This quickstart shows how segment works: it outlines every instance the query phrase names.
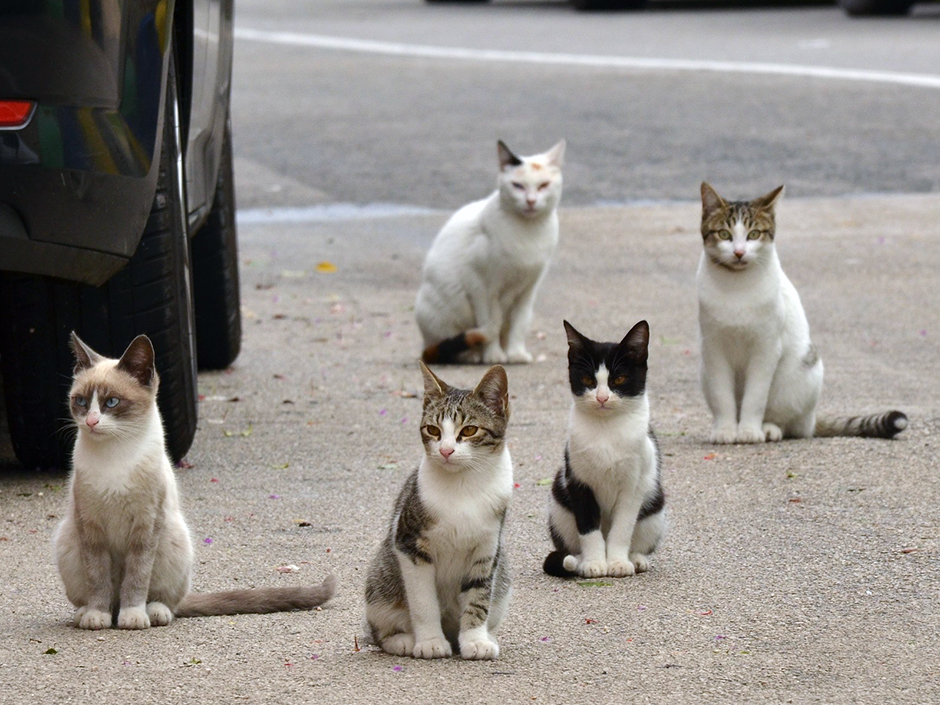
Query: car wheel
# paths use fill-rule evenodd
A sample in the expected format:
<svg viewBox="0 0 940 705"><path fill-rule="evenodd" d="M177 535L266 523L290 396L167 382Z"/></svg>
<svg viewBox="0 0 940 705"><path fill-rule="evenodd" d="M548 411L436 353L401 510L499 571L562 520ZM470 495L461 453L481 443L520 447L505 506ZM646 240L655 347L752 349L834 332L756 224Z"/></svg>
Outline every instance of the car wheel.
<svg viewBox="0 0 940 705"><path fill-rule="evenodd" d="M11 440L17 456L26 467L67 467L71 444L67 400L73 363L68 344L69 332L75 329L85 342L102 354L117 358L136 335L146 333L153 341L160 380L158 402L166 433L167 448L174 462L180 460L190 447L195 434L197 417L197 384L189 251L175 67L171 58L158 183L150 216L137 249L127 266L100 288L45 277L6 275L0 283L0 313L5 319L0 328L7 333L0 342L0 361Z"/></svg>
<svg viewBox="0 0 940 705"><path fill-rule="evenodd" d="M901 16L907 14L915 3L914 0L839 0L840 7L850 16L868 16L872 15L889 16Z"/></svg>
<svg viewBox="0 0 940 705"><path fill-rule="evenodd" d="M236 223L236 209L232 157L231 130L230 124L226 126L217 186L212 208L207 220L191 242L198 365L200 369L218 370L228 367L237 357L241 343L241 325Z"/></svg>
<svg viewBox="0 0 940 705"><path fill-rule="evenodd" d="M647 0L572 0L572 4L577 10L584 11L634 11L642 9L647 5Z"/></svg>

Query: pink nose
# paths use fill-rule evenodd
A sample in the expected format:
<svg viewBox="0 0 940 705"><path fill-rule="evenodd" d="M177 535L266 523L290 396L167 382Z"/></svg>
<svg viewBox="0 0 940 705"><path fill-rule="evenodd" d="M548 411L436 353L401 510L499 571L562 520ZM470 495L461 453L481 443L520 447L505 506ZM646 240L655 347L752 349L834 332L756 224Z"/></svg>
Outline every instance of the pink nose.
<svg viewBox="0 0 940 705"><path fill-rule="evenodd" d="M86 417L86 423L89 428L94 428L99 422L99 418L97 414L90 413Z"/></svg>
<svg viewBox="0 0 940 705"><path fill-rule="evenodd" d="M446 460L454 453L454 449L452 448L440 447L440 453Z"/></svg>
<svg viewBox="0 0 940 705"><path fill-rule="evenodd" d="M597 401L602 405L606 403L609 399L610 395L606 393L598 393L596 396Z"/></svg>
<svg viewBox="0 0 940 705"><path fill-rule="evenodd" d="M745 250L735 250L734 252L735 256L739 259L742 259L745 254Z"/></svg>

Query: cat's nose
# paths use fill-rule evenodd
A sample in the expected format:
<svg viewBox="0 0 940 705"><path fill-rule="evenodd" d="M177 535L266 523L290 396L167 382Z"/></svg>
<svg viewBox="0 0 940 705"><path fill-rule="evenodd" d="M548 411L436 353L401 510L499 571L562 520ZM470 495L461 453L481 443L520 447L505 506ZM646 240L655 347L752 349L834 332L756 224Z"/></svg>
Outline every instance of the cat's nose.
<svg viewBox="0 0 940 705"><path fill-rule="evenodd" d="M608 401L610 397L609 393L605 392L597 392L596 397L597 401L602 405Z"/></svg>
<svg viewBox="0 0 940 705"><path fill-rule="evenodd" d="M745 254L746 254L744 250L741 250L735 249L734 252L735 255L739 260L743 258Z"/></svg>
<svg viewBox="0 0 940 705"><path fill-rule="evenodd" d="M86 417L86 423L89 428L94 428L99 422L99 418L97 414L93 413L89 413Z"/></svg>
<svg viewBox="0 0 940 705"><path fill-rule="evenodd" d="M453 454L455 449L447 447L442 446L439 451L442 456L447 459Z"/></svg>

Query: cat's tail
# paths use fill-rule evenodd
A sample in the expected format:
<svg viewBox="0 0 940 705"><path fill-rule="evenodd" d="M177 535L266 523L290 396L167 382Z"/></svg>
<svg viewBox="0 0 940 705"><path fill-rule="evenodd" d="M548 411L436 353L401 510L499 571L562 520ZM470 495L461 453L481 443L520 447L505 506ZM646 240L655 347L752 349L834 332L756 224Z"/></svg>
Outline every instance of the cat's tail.
<svg viewBox="0 0 940 705"><path fill-rule="evenodd" d="M322 604L332 597L336 588L336 578L331 573L320 586L263 588L236 590L204 594L188 594L174 611L177 617L189 617L219 615L257 614L296 610L309 610Z"/></svg>
<svg viewBox="0 0 940 705"><path fill-rule="evenodd" d="M578 576L574 569L576 566L576 560L565 551L559 550L554 550L546 558L543 564L543 569L545 573L554 577L568 578Z"/></svg>
<svg viewBox="0 0 940 705"><path fill-rule="evenodd" d="M875 438L892 438L908 427L909 423L907 416L901 411L893 410L884 413L868 415L847 417L817 417L814 434L817 437L853 436Z"/></svg>
<svg viewBox="0 0 940 705"><path fill-rule="evenodd" d="M428 364L450 364L457 363L459 355L464 352L483 345L487 342L487 337L481 332L477 330L469 330L429 346L423 351L422 360Z"/></svg>

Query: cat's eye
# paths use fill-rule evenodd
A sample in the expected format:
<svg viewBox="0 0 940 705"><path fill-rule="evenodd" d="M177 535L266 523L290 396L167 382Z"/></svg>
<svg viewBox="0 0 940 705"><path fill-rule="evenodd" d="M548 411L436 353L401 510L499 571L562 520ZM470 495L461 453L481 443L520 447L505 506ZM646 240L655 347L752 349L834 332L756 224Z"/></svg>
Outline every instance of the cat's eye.
<svg viewBox="0 0 940 705"><path fill-rule="evenodd" d="M116 397L111 397L106 400L105 404L107 408L111 408L112 409L116 407L120 403L120 399Z"/></svg>
<svg viewBox="0 0 940 705"><path fill-rule="evenodd" d="M747 239L750 240L756 240L760 238L762 234L759 230L753 230L748 233Z"/></svg>
<svg viewBox="0 0 940 705"><path fill-rule="evenodd" d="M441 432L439 428L433 425L427 425L423 428L427 434L432 437L439 440L441 437Z"/></svg>
<svg viewBox="0 0 940 705"><path fill-rule="evenodd" d="M525 186L523 184L516 182L512 182L512 186L517 189L521 190L525 190Z"/></svg>
<svg viewBox="0 0 940 705"><path fill-rule="evenodd" d="M718 235L719 239L724 240L730 240L732 236L731 232L725 229L718 231L717 235Z"/></svg>
<svg viewBox="0 0 940 705"><path fill-rule="evenodd" d="M468 438L474 435L478 432L478 427L469 425L462 428L459 435L459 439Z"/></svg>
<svg viewBox="0 0 940 705"><path fill-rule="evenodd" d="M87 401L85 397L80 396L76 396L74 399L76 405L83 408L87 406Z"/></svg>
<svg viewBox="0 0 940 705"><path fill-rule="evenodd" d="M617 386L624 384L626 381L626 376L622 375L620 375L613 380L613 384Z"/></svg>
<svg viewBox="0 0 940 705"><path fill-rule="evenodd" d="M550 186L550 182L544 182L538 186L538 190L541 191L546 189Z"/></svg>
<svg viewBox="0 0 940 705"><path fill-rule="evenodd" d="M594 385L594 379L586 375L581 378L581 381L585 386L590 387Z"/></svg>

